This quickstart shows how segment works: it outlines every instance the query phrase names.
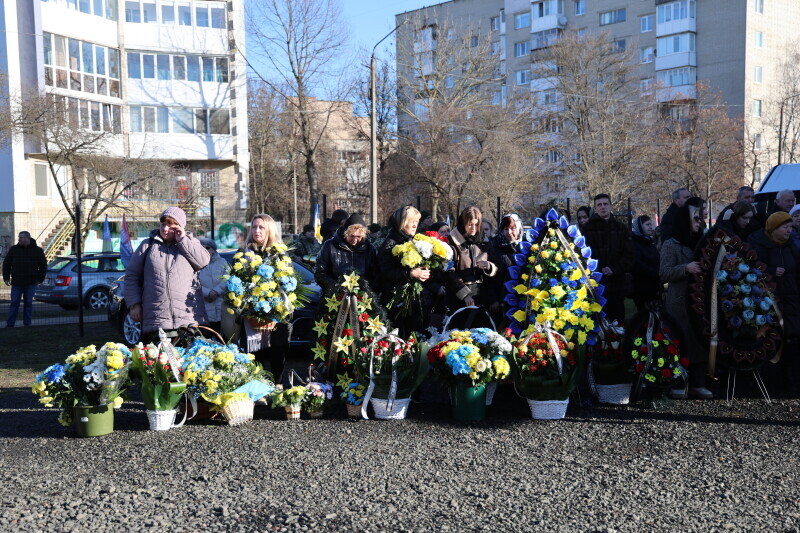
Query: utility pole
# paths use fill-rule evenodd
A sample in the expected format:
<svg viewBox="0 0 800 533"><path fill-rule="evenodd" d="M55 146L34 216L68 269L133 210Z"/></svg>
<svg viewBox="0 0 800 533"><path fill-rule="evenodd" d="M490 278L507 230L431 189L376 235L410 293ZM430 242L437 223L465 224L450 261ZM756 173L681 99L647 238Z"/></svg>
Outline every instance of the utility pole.
<svg viewBox="0 0 800 533"><path fill-rule="evenodd" d="M377 174L377 144L376 137L377 131L376 105L378 96L376 87L375 54L377 47L386 39L410 19L405 19L379 41L375 45L373 48L370 61L370 90L369 95L371 103L370 122L370 146L371 150L370 161L371 203L370 223L378 223L378 197Z"/></svg>

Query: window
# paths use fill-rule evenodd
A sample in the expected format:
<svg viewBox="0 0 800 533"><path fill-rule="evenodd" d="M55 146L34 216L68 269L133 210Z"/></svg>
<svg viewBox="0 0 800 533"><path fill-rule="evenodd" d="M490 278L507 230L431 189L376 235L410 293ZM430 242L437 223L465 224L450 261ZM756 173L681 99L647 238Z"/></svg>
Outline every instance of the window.
<svg viewBox="0 0 800 533"><path fill-rule="evenodd" d="M132 79L139 79L142 77L141 72L141 64L140 59L141 57L139 53L127 53L128 61L128 77Z"/></svg>
<svg viewBox="0 0 800 533"><path fill-rule="evenodd" d="M195 25L199 27L209 27L209 23L208 8L206 5L195 5Z"/></svg>
<svg viewBox="0 0 800 533"><path fill-rule="evenodd" d="M216 81L219 83L227 83L229 78L228 63L228 59L223 57L216 57L215 60L215 65Z"/></svg>
<svg viewBox="0 0 800 533"><path fill-rule="evenodd" d="M142 21L145 23L157 23L157 10L155 2L144 2L142 5Z"/></svg>
<svg viewBox="0 0 800 533"><path fill-rule="evenodd" d="M162 18L161 23L165 25L175 25L175 7L173 2L161 2L161 14Z"/></svg>
<svg viewBox="0 0 800 533"><path fill-rule="evenodd" d="M754 81L757 85L762 83L762 78L763 70L761 66L755 66L754 71Z"/></svg>
<svg viewBox="0 0 800 533"><path fill-rule="evenodd" d="M141 16L140 5L138 0L134 1L129 0L125 2L125 21L132 23L141 23Z"/></svg>
<svg viewBox="0 0 800 533"><path fill-rule="evenodd" d="M658 72L657 77L659 84L665 87L671 87L694 84L696 83L696 67L682 67L680 68L672 69Z"/></svg>
<svg viewBox="0 0 800 533"><path fill-rule="evenodd" d="M193 127L194 119L194 114L192 109L186 108L174 108L171 110L173 129L173 133L188 133L190 134L195 132L195 128ZM198 127L198 133L204 133L204 130L201 131Z"/></svg>
<svg viewBox="0 0 800 533"><path fill-rule="evenodd" d="M535 50L548 47L554 44L560 38L561 34L559 29L550 29L550 30L532 33L532 49Z"/></svg>
<svg viewBox="0 0 800 533"><path fill-rule="evenodd" d="M672 54L686 52L695 52L696 35L693 33L684 33L665 37L657 38L657 53L658 57L663 57Z"/></svg>
<svg viewBox="0 0 800 533"><path fill-rule="evenodd" d="M524 41L515 43L514 48L514 57L521 57L530 54L530 41Z"/></svg>
<svg viewBox="0 0 800 533"><path fill-rule="evenodd" d="M156 107L157 129L157 133L169 133L169 110L165 107Z"/></svg>
<svg viewBox="0 0 800 533"><path fill-rule="evenodd" d="M550 0L544 0L532 4L532 9L534 18L541 18L552 14L552 7Z"/></svg>
<svg viewBox="0 0 800 533"><path fill-rule="evenodd" d="M644 64L653 63L655 50L653 46L648 47L642 48L641 47L639 57L640 55L640 63Z"/></svg>
<svg viewBox="0 0 800 533"><path fill-rule="evenodd" d="M226 109L211 109L209 115L209 130L211 134L230 134L229 119L229 111Z"/></svg>
<svg viewBox="0 0 800 533"><path fill-rule="evenodd" d="M620 38L622 39L617 39L613 41L612 48L614 52L624 52L626 49L627 43L627 39L625 38Z"/></svg>
<svg viewBox="0 0 800 533"><path fill-rule="evenodd" d="M530 27L531 18L530 12L520 13L515 15L515 29L519 29L523 28Z"/></svg>
<svg viewBox="0 0 800 533"><path fill-rule="evenodd" d="M640 79L640 95L647 95L652 93L653 83L653 79L651 78Z"/></svg>
<svg viewBox="0 0 800 533"><path fill-rule="evenodd" d="M762 111L762 101L758 99L757 99L753 101L753 116L756 117L761 117Z"/></svg>
<svg viewBox="0 0 800 533"><path fill-rule="evenodd" d="M524 85L530 82L530 70L520 70L515 72L515 79L517 85Z"/></svg>
<svg viewBox="0 0 800 533"><path fill-rule="evenodd" d="M157 78L160 80L170 80L171 78L170 59L169 55L160 54L156 56L157 66Z"/></svg>
<svg viewBox="0 0 800 533"><path fill-rule="evenodd" d="M494 41L496 42L492 42L491 46L492 54L497 56L501 55L502 51L502 43L499 41Z"/></svg>
<svg viewBox="0 0 800 533"><path fill-rule="evenodd" d="M152 54L142 54L143 76L141 76L145 79L155 79L155 56Z"/></svg>
<svg viewBox="0 0 800 533"><path fill-rule="evenodd" d="M761 167L755 167L753 170L753 175L755 184L754 185L756 184L760 185L762 177L762 174Z"/></svg>
<svg viewBox="0 0 800 533"><path fill-rule="evenodd" d="M762 148L762 134L760 133L756 133L753 139L753 143L754 149L759 150Z"/></svg>
<svg viewBox="0 0 800 533"><path fill-rule="evenodd" d="M200 82L200 60L199 56L187 56L187 80L191 81Z"/></svg>
<svg viewBox="0 0 800 533"><path fill-rule="evenodd" d="M600 20L599 24L602 26L607 25L626 21L626 8L614 10L602 13L599 14Z"/></svg>
<svg viewBox="0 0 800 533"><path fill-rule="evenodd" d="M673 2L660 5L657 9L657 22L660 24L675 20L679 20L696 17L696 0L680 0Z"/></svg>
<svg viewBox="0 0 800 533"><path fill-rule="evenodd" d="M445 87L449 89L454 87L453 76L448 75L445 79Z"/></svg>
<svg viewBox="0 0 800 533"><path fill-rule="evenodd" d="M225 9L224 5L217 6L211 5L210 10L211 27L213 28L224 29L226 26Z"/></svg>
<svg viewBox="0 0 800 533"><path fill-rule="evenodd" d="M500 16L490 17L490 30L495 31L501 30L500 29Z"/></svg>
<svg viewBox="0 0 800 533"><path fill-rule="evenodd" d="M574 0L574 4L575 8L574 12L576 16L583 15L586 13L586 0Z"/></svg>
<svg viewBox="0 0 800 533"><path fill-rule="evenodd" d="M763 32L758 31L754 33L754 46L757 48L763 48Z"/></svg>
<svg viewBox="0 0 800 533"><path fill-rule="evenodd" d="M190 5L186 4L178 4L178 20L180 25L187 26L191 26L192 22L191 11Z"/></svg>
<svg viewBox="0 0 800 533"><path fill-rule="evenodd" d="M471 48L475 48L478 46L479 42L479 38L476 36L471 36L470 41L470 46Z"/></svg>
<svg viewBox="0 0 800 533"><path fill-rule="evenodd" d="M175 80L186 80L186 57L182 56L172 56L173 70L173 76Z"/></svg>
<svg viewBox="0 0 800 533"><path fill-rule="evenodd" d="M754 9L756 13L763 14L764 12L764 0L755 0L754 5Z"/></svg>
<svg viewBox="0 0 800 533"><path fill-rule="evenodd" d="M214 58L210 57L202 57L203 79L204 82L214 82Z"/></svg>
<svg viewBox="0 0 800 533"><path fill-rule="evenodd" d="M546 106L555 105L557 102L557 94L555 90L549 89L550 90L541 91L537 93L537 102L542 106Z"/></svg>
<svg viewBox="0 0 800 533"><path fill-rule="evenodd" d="M48 187L49 183L48 176L48 169L47 165L41 164L34 164L35 174L35 192L36 196L47 197L49 192Z"/></svg>
<svg viewBox="0 0 800 533"><path fill-rule="evenodd" d="M654 19L654 14L643 16L640 19L640 30L642 33L649 32L653 31Z"/></svg>

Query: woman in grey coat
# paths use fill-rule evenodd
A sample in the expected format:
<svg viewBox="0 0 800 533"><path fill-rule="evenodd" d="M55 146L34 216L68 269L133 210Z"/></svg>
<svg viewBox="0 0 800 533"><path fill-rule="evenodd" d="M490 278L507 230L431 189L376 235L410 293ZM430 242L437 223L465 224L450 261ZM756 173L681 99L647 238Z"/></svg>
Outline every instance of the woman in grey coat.
<svg viewBox="0 0 800 533"><path fill-rule="evenodd" d="M226 280L222 277L228 274L230 268L228 263L217 251L217 243L212 239L204 238L199 240L203 246L211 255L210 263L199 272L199 278L202 288L203 297L206 311L210 327L221 334L221 319L223 295L226 291Z"/></svg>
<svg viewBox="0 0 800 533"><path fill-rule="evenodd" d="M176 336L175 331L179 328L208 323L199 278L197 273L209 263L210 255L193 235L185 231L186 215L179 207L169 207L163 211L160 217L160 228L152 231L148 239L141 243L132 256L126 270L124 288L125 300L133 320L143 323L141 342L158 342L158 330L162 329L171 336Z"/></svg>
<svg viewBox="0 0 800 533"><path fill-rule="evenodd" d="M689 205L691 200L676 210L671 238L664 242L660 251L660 264L659 273L661 281L668 283L665 309L679 325L683 326L682 355L688 357L691 365L688 370L690 393L694 397L706 399L712 398L713 394L705 386L705 377L707 366L707 353L690 327L687 304L687 287L691 275L700 272L700 264L695 259L694 250L702 234L703 219L701 205ZM669 394L674 398L683 398L685 394L684 388L675 388Z"/></svg>

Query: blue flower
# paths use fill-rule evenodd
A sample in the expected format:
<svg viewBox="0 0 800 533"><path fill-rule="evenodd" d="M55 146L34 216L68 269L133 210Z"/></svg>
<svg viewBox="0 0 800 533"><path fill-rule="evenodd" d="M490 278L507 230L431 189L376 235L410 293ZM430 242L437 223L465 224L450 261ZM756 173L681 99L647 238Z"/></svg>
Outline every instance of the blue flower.
<svg viewBox="0 0 800 533"><path fill-rule="evenodd" d="M730 273L729 277L730 281L735 282L741 279L741 273L737 270L735 270Z"/></svg>
<svg viewBox="0 0 800 533"><path fill-rule="evenodd" d="M727 271L721 270L717 273L717 280L721 281L725 281L727 279L728 275Z"/></svg>
<svg viewBox="0 0 800 533"><path fill-rule="evenodd" d="M739 291L744 294L750 294L751 292L751 286L747 284L740 284L738 288Z"/></svg>
<svg viewBox="0 0 800 533"><path fill-rule="evenodd" d="M552 278L550 279L549 280L549 285L552 287L554 287L559 284L558 280Z"/></svg>
<svg viewBox="0 0 800 533"><path fill-rule="evenodd" d="M237 350L233 351L236 364L237 363L243 364L247 364L251 361L247 354L241 352L236 349Z"/></svg>
<svg viewBox="0 0 800 533"><path fill-rule="evenodd" d="M257 312L265 313L265 314L272 310L272 306L268 300L260 300L255 303L254 308Z"/></svg>
<svg viewBox="0 0 800 533"><path fill-rule="evenodd" d="M256 271L256 274L264 278L271 278L274 274L274 268L268 264L262 263Z"/></svg>
<svg viewBox="0 0 800 533"><path fill-rule="evenodd" d="M732 327L737 328L741 327L742 323L742 319L738 316L734 316L729 319L729 325Z"/></svg>
<svg viewBox="0 0 800 533"><path fill-rule="evenodd" d="M752 272L747 274L745 278L746 282L751 284L756 282L757 280L757 275Z"/></svg>
<svg viewBox="0 0 800 533"><path fill-rule="evenodd" d="M453 375L466 374L470 373L470 368L464 357L459 352L463 351L463 346L459 348L451 351L446 358L446 363L451 367Z"/></svg>
<svg viewBox="0 0 800 533"><path fill-rule="evenodd" d="M746 273L750 271L750 267L745 263L740 263L738 266L738 270L743 273Z"/></svg>
<svg viewBox="0 0 800 533"><path fill-rule="evenodd" d="M749 322L753 320L755 316L755 312L751 309L745 309L747 310L743 311L742 315L745 320Z"/></svg>
<svg viewBox="0 0 800 533"><path fill-rule="evenodd" d="M289 292L294 291L297 287L297 280L294 276L289 276L281 279L281 284L286 291Z"/></svg>
<svg viewBox="0 0 800 533"><path fill-rule="evenodd" d="M765 316L763 315L757 315L756 318L756 324L760 326L763 325L765 325L767 321Z"/></svg>
<svg viewBox="0 0 800 533"><path fill-rule="evenodd" d="M754 306L755 304L752 298L748 297L747 297L743 299L743 303L744 307L749 308L755 307Z"/></svg>
<svg viewBox="0 0 800 533"><path fill-rule="evenodd" d="M730 295L733 291L733 287L729 284L723 285L721 293L724 295Z"/></svg>
<svg viewBox="0 0 800 533"><path fill-rule="evenodd" d="M759 304L759 309L766 312L770 309L772 305L772 302L768 297L764 297Z"/></svg>
<svg viewBox="0 0 800 533"><path fill-rule="evenodd" d="M531 280L531 285L532 287L536 287L540 286L541 282L542 281L538 278L534 278L536 279Z"/></svg>
<svg viewBox="0 0 800 533"><path fill-rule="evenodd" d="M236 276L231 276L228 280L227 284L227 288L229 292L233 292L234 294L238 296L244 293L244 287L241 279Z"/></svg>
<svg viewBox="0 0 800 533"><path fill-rule="evenodd" d="M58 363L49 367L36 377L36 382L39 383L43 381L50 383L55 383L61 380L66 372L66 365Z"/></svg>
<svg viewBox="0 0 800 533"><path fill-rule="evenodd" d="M758 296L762 295L764 291L763 290L759 285L753 285L752 288L752 294L756 296Z"/></svg>
<svg viewBox="0 0 800 533"><path fill-rule="evenodd" d="M734 308L734 304L730 301L725 299L722 303L722 310L725 312L729 312L733 310Z"/></svg>

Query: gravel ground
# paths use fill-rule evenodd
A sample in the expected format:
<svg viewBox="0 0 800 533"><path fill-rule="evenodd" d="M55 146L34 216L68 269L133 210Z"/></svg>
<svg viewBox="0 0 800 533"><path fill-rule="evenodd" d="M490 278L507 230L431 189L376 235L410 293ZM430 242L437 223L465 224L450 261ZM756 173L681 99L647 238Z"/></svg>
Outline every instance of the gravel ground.
<svg viewBox="0 0 800 533"><path fill-rule="evenodd" d="M213 422L192 424L164 433L149 432L141 404L129 402L117 413L115 433L95 439L73 439L73 430L58 426L55 410L40 409L30 391L15 389L0 395L0 519L4 531L348 531L753 531L797 531L800 526L800 400L736 400L731 406L720 400L676 402L670 411L655 411L641 407L570 408L564 421L530 421L525 403L501 391L487 421L468 425L451 422L446 406L413 404L407 421L280 420L281 413L257 405L255 422L232 428Z"/></svg>

